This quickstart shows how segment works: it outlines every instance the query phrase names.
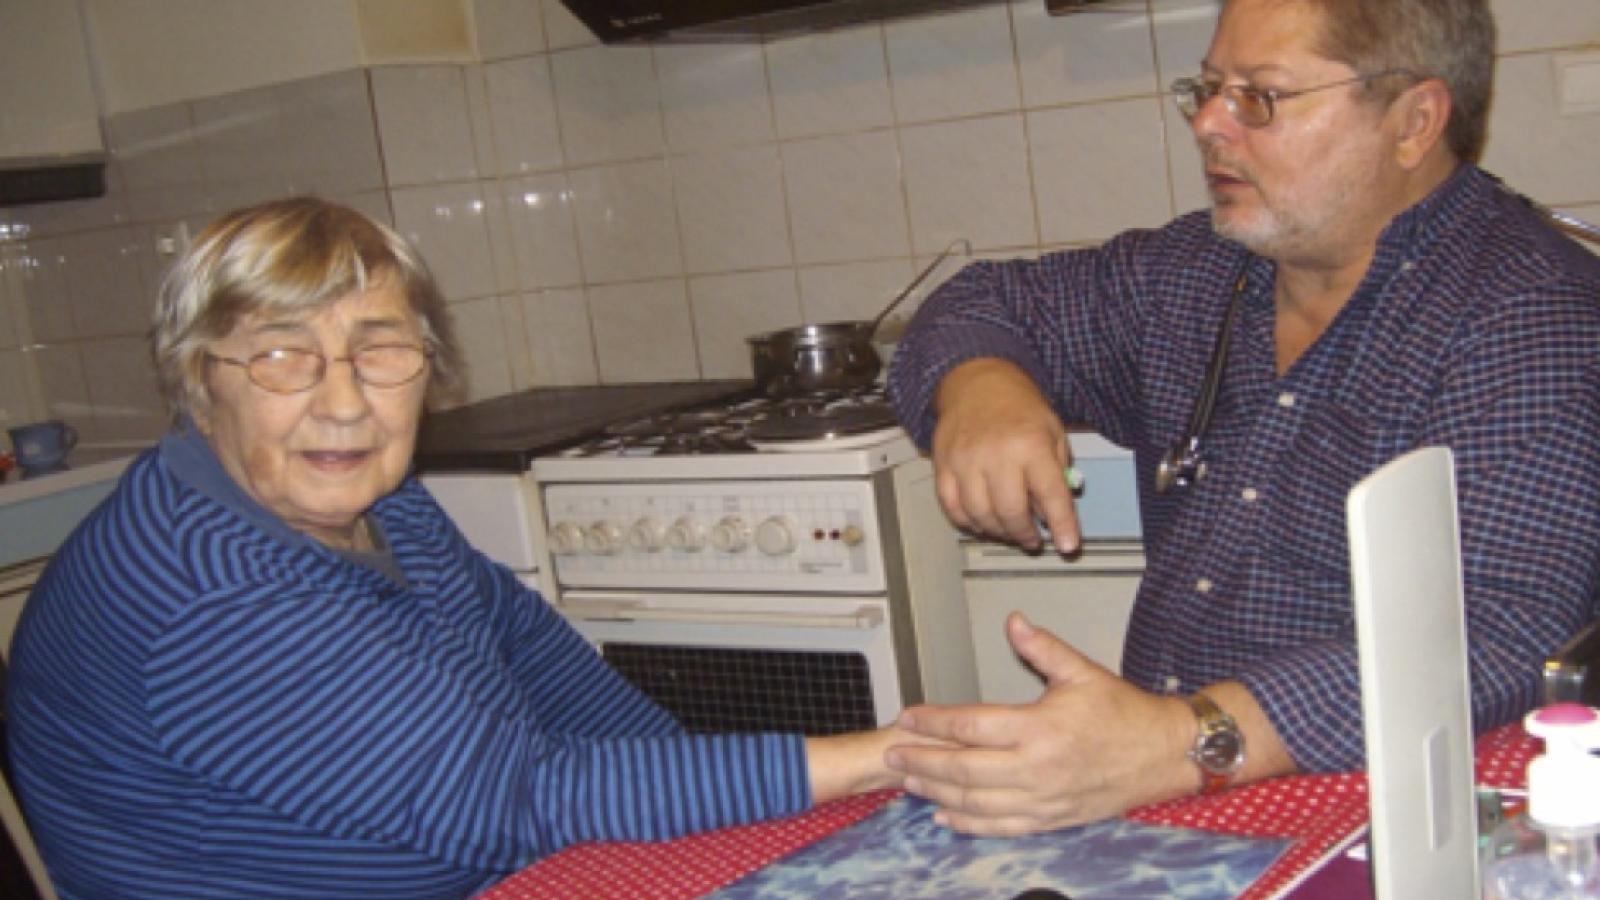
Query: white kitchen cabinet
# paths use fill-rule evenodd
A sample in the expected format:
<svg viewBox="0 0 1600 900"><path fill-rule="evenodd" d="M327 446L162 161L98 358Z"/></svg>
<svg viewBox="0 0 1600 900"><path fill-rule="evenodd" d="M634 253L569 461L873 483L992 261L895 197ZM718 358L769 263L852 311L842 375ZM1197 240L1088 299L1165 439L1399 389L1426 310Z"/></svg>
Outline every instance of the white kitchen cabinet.
<svg viewBox="0 0 1600 900"><path fill-rule="evenodd" d="M1089 540L1081 554L1069 559L1049 551L1034 555L1007 545L975 542L964 544L964 580L981 697L985 702L1018 703L1033 701L1042 690L1042 681L1016 657L1005 636L1004 621L1012 611L1022 611L1034 624L1047 628L1097 662L1115 672L1119 670L1123 640L1129 615L1145 565L1141 545L1137 540Z"/></svg>
<svg viewBox="0 0 1600 900"><path fill-rule="evenodd" d="M9 164L101 155L104 151L99 111L78 3L59 0L6 0L0 3L0 84L7 86L0 93L0 159Z"/></svg>

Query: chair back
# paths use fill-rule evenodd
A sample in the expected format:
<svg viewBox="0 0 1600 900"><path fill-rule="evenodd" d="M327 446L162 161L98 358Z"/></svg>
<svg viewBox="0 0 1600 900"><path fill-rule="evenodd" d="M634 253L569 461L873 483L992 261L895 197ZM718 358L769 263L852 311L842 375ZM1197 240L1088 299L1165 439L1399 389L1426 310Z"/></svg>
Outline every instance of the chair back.
<svg viewBox="0 0 1600 900"><path fill-rule="evenodd" d="M47 559L37 559L0 569L0 670L9 663L12 638L33 585L43 571ZM48 874L8 781L0 776L0 821L27 869L41 900L56 900L56 894L49 880Z"/></svg>

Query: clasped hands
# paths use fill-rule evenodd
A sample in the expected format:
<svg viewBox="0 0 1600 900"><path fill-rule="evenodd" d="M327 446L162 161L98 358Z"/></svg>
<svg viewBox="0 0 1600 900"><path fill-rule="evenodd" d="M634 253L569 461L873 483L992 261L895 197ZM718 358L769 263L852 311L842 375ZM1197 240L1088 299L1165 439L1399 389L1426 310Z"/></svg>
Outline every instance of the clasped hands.
<svg viewBox="0 0 1600 900"><path fill-rule="evenodd" d="M935 820L962 832L986 835L1016 835L1076 825L1114 816L1134 807L1195 791L1198 772L1185 755L1194 738L1194 717L1181 698L1144 692L1083 656L1049 632L1032 626L1021 614L1013 613L1006 623L1008 638L1020 657L1046 678L1045 690L1036 702L1020 705L921 706L905 710L896 728L935 742L891 745L886 757L888 768L903 775L904 790L938 804Z"/></svg>

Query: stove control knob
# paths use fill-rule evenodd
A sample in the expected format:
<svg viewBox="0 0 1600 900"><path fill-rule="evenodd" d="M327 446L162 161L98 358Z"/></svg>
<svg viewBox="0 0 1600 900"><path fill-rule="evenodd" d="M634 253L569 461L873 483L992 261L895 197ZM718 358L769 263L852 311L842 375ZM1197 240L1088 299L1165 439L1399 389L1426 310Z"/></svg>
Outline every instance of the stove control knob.
<svg viewBox="0 0 1600 900"><path fill-rule="evenodd" d="M585 535L584 544L585 548L592 553L602 555L615 555L623 549L625 542L625 537L622 527L616 523L606 520L598 520L590 525Z"/></svg>
<svg viewBox="0 0 1600 900"><path fill-rule="evenodd" d="M551 539L551 548L554 554L560 556L578 555L582 550L584 545L584 531L578 524L568 521L557 522L552 530Z"/></svg>
<svg viewBox="0 0 1600 900"><path fill-rule="evenodd" d="M792 553L797 549L798 543L796 527L788 518L780 516L775 516L763 520L755 529L754 540L757 547L761 552L769 556L784 556Z"/></svg>
<svg viewBox="0 0 1600 900"><path fill-rule="evenodd" d="M693 552L701 550L705 543L704 527L692 518L686 516L678 518L666 531L665 536L666 545L673 550L683 552Z"/></svg>
<svg viewBox="0 0 1600 900"><path fill-rule="evenodd" d="M645 552L656 552L662 549L666 534L666 528L657 520L651 517L644 517L636 521L629 529L627 535L627 542L629 547L635 550Z"/></svg>
<svg viewBox="0 0 1600 900"><path fill-rule="evenodd" d="M711 545L718 550L730 553L736 553L743 550L750 544L750 527L739 516L728 516L719 521L711 530Z"/></svg>
<svg viewBox="0 0 1600 900"><path fill-rule="evenodd" d="M840 532L840 540L847 546L853 547L861 544L865 539L865 535L863 531L859 526L853 525L848 525Z"/></svg>

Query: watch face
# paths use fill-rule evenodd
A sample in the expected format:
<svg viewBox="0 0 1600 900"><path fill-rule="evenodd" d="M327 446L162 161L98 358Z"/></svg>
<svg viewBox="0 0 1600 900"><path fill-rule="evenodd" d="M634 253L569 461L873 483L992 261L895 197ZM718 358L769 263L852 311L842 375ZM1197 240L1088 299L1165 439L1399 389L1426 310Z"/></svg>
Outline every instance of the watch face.
<svg viewBox="0 0 1600 900"><path fill-rule="evenodd" d="M1240 737L1237 732L1230 730L1218 730L1205 735L1197 754L1197 761L1208 770L1217 771L1231 771L1239 762L1242 751Z"/></svg>

